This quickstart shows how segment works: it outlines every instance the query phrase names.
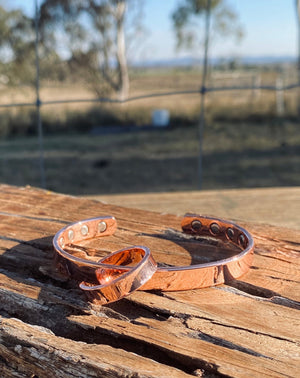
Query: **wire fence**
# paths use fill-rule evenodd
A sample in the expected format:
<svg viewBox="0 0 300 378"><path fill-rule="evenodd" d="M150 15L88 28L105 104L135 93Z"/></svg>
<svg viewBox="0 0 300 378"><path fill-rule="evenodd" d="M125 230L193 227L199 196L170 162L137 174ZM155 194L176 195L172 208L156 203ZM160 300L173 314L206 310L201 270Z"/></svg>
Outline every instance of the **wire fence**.
<svg viewBox="0 0 300 378"><path fill-rule="evenodd" d="M199 137L198 172L197 171L199 189L202 189L202 153L203 133L205 126L205 95L212 92L241 91L247 90L258 91L258 90L282 92L300 88L300 76L298 82L293 83L286 85L276 83L276 85L244 85L214 86L209 87L207 84L209 61L210 24L211 12L211 0L207 0L207 6L205 15L204 32L204 49L202 71L202 82L199 90L170 91L162 92L156 92L120 99L105 97L84 99L80 98L76 99L66 99L60 100L42 101L40 97L40 75L38 47L39 43L39 30L38 26L39 18L39 9L38 0L35 0L35 33L36 75L36 102L27 102L0 104L0 108L23 107L35 106L37 111L36 126L38 135L39 151L40 181L41 188L47 188L44 159L43 127L40 109L43 106L59 104L84 103L104 103L121 104L159 97L182 95L200 94L201 98L198 127Z"/></svg>

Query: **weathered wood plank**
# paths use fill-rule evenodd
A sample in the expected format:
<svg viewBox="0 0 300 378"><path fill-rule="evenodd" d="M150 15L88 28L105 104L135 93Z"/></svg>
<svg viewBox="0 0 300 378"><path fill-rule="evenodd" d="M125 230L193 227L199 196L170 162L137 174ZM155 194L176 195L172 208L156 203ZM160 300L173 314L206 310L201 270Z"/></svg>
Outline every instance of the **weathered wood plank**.
<svg viewBox="0 0 300 378"><path fill-rule="evenodd" d="M238 376L244 376L245 366L254 365L250 373L271 376L275 365L278 373L284 374L286 367L284 362L289 363L289 373L296 372L299 359L297 340L294 332L298 319L296 309L292 312L284 307L273 306L273 311L255 307L255 322L251 321L243 309L251 310L251 306L239 302L237 307L230 298L231 294L220 290L221 297L218 301L209 294L209 289L205 289L198 297L198 302L194 301L198 291L191 293L193 301L189 300L189 296L182 295L184 301L177 298L181 293L169 293L158 302L157 295L140 292L134 294L133 298L126 300L127 307L126 316L118 316L118 304L113 305L110 313L108 307L102 307L98 310L86 307L85 303L75 291L68 293L61 289L54 289L31 280L26 283L18 282L17 290L13 279L7 279L5 275L0 277L2 284L0 291L0 298L4 310L12 315L16 314L27 322L39 323L58 333L70 338L72 334L84 341L92 339L96 343L108 337L118 340L118 347L127 347L128 342L134 340L136 345L140 344L151 352L150 354L163 352L171 359L187 369L203 369L229 375ZM89 316L73 315L71 308L84 309L88 312L98 314ZM263 314L274 317L269 319L270 329L264 327ZM151 312L144 314L139 308L144 304ZM83 328L82 333L68 323L74 323ZM132 299L136 305L135 312L129 311ZM220 303L224 309L228 306L228 312L224 311L220 314ZM276 320L278 327L275 331L272 326ZM93 329L92 335L86 330ZM222 369L216 368L221 363ZM288 316L290 322L285 322ZM229 314L232 314L231 323Z"/></svg>
<svg viewBox="0 0 300 378"><path fill-rule="evenodd" d="M190 212L199 213L205 215L217 215L222 218L262 224L266 224L300 230L300 187L281 187L275 188L270 188L233 189L215 190L207 190L183 192L137 193L132 194L92 195L88 196L88 198L96 199L103 202L115 205L173 214L182 215L186 212Z"/></svg>
<svg viewBox="0 0 300 378"><path fill-rule="evenodd" d="M71 316L70 320L94 330L95 338L99 330L99 340L103 332L108 332L112 337L116 335L120 339L120 335L125 336L146 344L168 355L182 364L188 366L194 366L195 371L198 368L208 369L216 373L232 376L242 377L251 376L269 377L278 374L286 374L286 365L278 360L276 355L274 358L266 354L262 354L239 343L235 344L232 340L228 341L220 335L217 336L204 332L209 328L203 329L203 323L194 318L189 320L171 317L163 322L152 319L140 317L135 324L116 319L112 322L94 316L82 317ZM297 375L298 369L297 358L298 350L297 345L291 343L287 351L287 355L285 359L289 364L289 373ZM285 348L288 343L282 343L279 347L279 349ZM272 337L268 340L264 340L264 344L268 346L268 341L273 342ZM251 335L247 332L246 339ZM208 322L211 328L213 323ZM147 331L142 329L147 326ZM256 345L254 339L252 345ZM246 344L250 344L247 340Z"/></svg>
<svg viewBox="0 0 300 378"><path fill-rule="evenodd" d="M0 315L4 316L0 335L4 338L0 350L0 365L7 376L18 377L28 376L31 364L33 368L32 374L46 376L43 369L49 367L54 354L48 377L66 377L70 373L79 374L75 361L92 376L122 376L138 374L142 376L184 376L191 375L244 377L255 376L278 377L296 377L299 369L300 360L299 351L299 290L300 286L299 259L300 234L296 230L242 223L254 234L256 245L253 267L244 277L229 284L213 288L180 292L159 293L138 291L122 301L101 307L89 304L77 284L58 275L52 264L53 251L51 243L53 235L67 223L81 219L104 215L114 215L117 219L119 227L115 235L85 244L86 248L97 248L100 252L87 257L95 260L108 252L136 244L149 246L158 262L169 264L186 264L207 259L215 259L220 252L218 247L189 238L183 238L180 232L180 218L175 216L125 208L29 188L19 188L2 185L0 191ZM54 375L54 367L59 365L67 362L67 367ZM228 252L225 247L221 252L224 257ZM35 329L32 325L42 326L46 329ZM20 344L24 353L18 353ZM97 351L96 358L92 351Z"/></svg>
<svg viewBox="0 0 300 378"><path fill-rule="evenodd" d="M8 376L25 377L43 377L47 378L74 377L126 377L133 376L134 371L138 372L139 377L178 377L182 378L190 376L179 370L162 364L159 364L152 360L123 350L105 345L90 344L55 336L52 332L45 328L29 325L17 319L6 319L0 316L0 347L1 359L0 364Z"/></svg>

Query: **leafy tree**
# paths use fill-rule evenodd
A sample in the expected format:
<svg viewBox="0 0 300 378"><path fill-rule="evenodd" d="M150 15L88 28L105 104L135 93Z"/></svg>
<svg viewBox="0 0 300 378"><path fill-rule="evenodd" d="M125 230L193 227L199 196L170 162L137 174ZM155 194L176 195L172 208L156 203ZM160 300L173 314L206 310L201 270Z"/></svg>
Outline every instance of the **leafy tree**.
<svg viewBox="0 0 300 378"><path fill-rule="evenodd" d="M183 48L192 49L199 41L199 35L202 35L199 31L199 21L206 11L208 3L208 0L182 0L172 14L172 19L177 39L177 49ZM227 5L225 0L211 0L210 6L211 14L212 30L214 34L220 34L223 36L233 35L238 38L242 38L242 29L237 20L237 16L233 9L232 9Z"/></svg>
<svg viewBox="0 0 300 378"><path fill-rule="evenodd" d="M28 83L34 80L34 65L32 64L34 61L34 47L35 35L32 20L24 15L20 10L14 10L8 11L1 7L0 8L0 59L3 69L2 73L8 76L11 83L13 83L21 79L25 79Z"/></svg>
<svg viewBox="0 0 300 378"><path fill-rule="evenodd" d="M56 30L53 36L56 50L69 55L68 59L72 68L78 72L81 76L85 77L99 96L106 94L112 90L118 92L121 99L127 97L129 90L129 80L126 53L125 38L125 26L128 15L127 8L130 1L130 6L133 7L134 0L44 0L41 7L41 23L43 36L44 40L48 38L49 31Z"/></svg>
<svg viewBox="0 0 300 378"><path fill-rule="evenodd" d="M28 17L20 9L12 10L7 10L0 6L0 74L9 78L9 84L17 84L21 82L24 84L34 84L36 79L36 62L35 45L36 41L35 24L34 18ZM51 44L39 44L39 55L42 62L41 77L45 77L55 79L60 79L66 75L66 68L61 66L57 70L57 63L60 63L60 59L56 52L51 48Z"/></svg>

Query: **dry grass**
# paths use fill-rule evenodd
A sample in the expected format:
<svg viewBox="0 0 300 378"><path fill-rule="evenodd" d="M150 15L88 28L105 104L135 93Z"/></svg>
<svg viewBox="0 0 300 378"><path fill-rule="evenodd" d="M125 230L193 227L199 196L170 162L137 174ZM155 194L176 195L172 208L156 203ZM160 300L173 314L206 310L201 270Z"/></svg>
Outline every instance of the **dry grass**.
<svg viewBox="0 0 300 378"><path fill-rule="evenodd" d="M199 94L156 97L134 101L121 105L114 104L86 103L46 105L41 108L46 131L53 132L69 130L81 131L96 126L105 125L128 124L142 125L151 123L151 112L157 108L164 108L169 110L173 124L188 124L195 123L199 117L200 99ZM238 91L216 92L208 93L206 100L206 115L209 120L238 121L250 119L261 120L265 118L276 117L276 93L271 91L257 91L247 90L242 92ZM131 86L131 97L153 93L193 90L198 91L201 84L201 73L196 70L174 70L170 70L138 72L132 75ZM42 83L41 88L41 100L45 102L57 100L95 99L95 95L87 85L79 84L64 84ZM0 110L1 124L0 135L19 134L26 135L34 119L34 107ZM35 102L35 92L33 88L23 87L0 89L0 103L10 103ZM252 74L243 73L236 78L226 79L210 78L209 86L252 84ZM296 117L296 90L284 93L286 117ZM276 72L265 72L260 75L262 85L274 85L276 81ZM83 128L82 123L86 124Z"/></svg>
<svg viewBox="0 0 300 378"><path fill-rule="evenodd" d="M127 193L131 192L188 190L198 189L198 134L197 125L200 101L199 95L181 95L146 99L121 105L92 105L88 103L49 105L42 107L42 112L45 135L45 162L47 186L51 190L74 194ZM276 97L274 92L229 92L207 93L206 116L207 121L203 143L203 189L219 188L281 186L300 185L299 167L300 163L300 137L297 123L276 118ZM17 185L40 185L36 130L34 109L23 108L21 110L11 109L1 112L1 133L5 136L5 124L17 133L21 130L33 136L3 138L0 142L0 181ZM137 74L132 81L132 96L153 92L198 89L201 77L198 71L180 72L171 70L170 72ZM156 108L165 108L170 110L172 127L167 130L144 130L140 128L130 132L93 135L89 132L93 127L121 124L145 125L151 123L151 111ZM41 96L43 101L85 98L93 98L93 93L84 86L58 86L42 85ZM27 88L0 90L0 103L34 101L34 90ZM290 117L295 115L296 103L295 91L285 94L287 112ZM269 73L262 77L265 83L272 82L275 74Z"/></svg>

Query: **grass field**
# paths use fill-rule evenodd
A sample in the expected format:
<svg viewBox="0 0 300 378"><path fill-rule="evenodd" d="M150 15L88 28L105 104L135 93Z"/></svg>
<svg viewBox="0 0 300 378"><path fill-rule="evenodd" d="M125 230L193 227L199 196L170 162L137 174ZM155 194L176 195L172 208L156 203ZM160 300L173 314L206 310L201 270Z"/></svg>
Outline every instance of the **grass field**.
<svg viewBox="0 0 300 378"><path fill-rule="evenodd" d="M45 164L47 189L72 194L94 194L189 190L195 190L199 186L198 163L198 126L200 95L181 95L148 99L121 105L63 104L42 106L42 114L45 136ZM295 91L284 93L286 120L276 117L276 96L274 92L232 91L223 93L208 93L206 104L206 123L203 144L203 189L300 185L300 133L295 111L296 107ZM9 108L0 112L0 182L18 185L40 186L38 145L36 132L34 108ZM163 91L197 89L201 79L196 71L172 71L159 73L143 73L136 75L132 83L132 96L146 93ZM56 86L42 85L41 100L90 98L94 96L88 88L75 83L72 87L65 85ZM145 130L139 126L149 124L151 120L151 111L156 108L167 108L171 115L171 126L166 130ZM31 88L21 88L0 89L0 103L34 101L34 93ZM137 125L134 131L94 135L92 131L96 126ZM274 81L274 73L265 73L262 80L265 85Z"/></svg>
<svg viewBox="0 0 300 378"><path fill-rule="evenodd" d="M97 194L189 190L197 189L199 181L198 174L198 150L197 127L178 127L168 130L139 131L127 133L100 135L90 135L84 134L49 136L45 137L45 161L47 188L54 191L75 194ZM238 125L218 123L207 126L204 139L203 170L203 189L222 188L286 186L300 185L300 136L297 123L288 123L275 125L243 124ZM40 186L37 141L35 137L13 139L0 142L0 181L11 184Z"/></svg>
<svg viewBox="0 0 300 378"><path fill-rule="evenodd" d="M46 133L82 132L101 125L144 125L150 123L153 109L160 108L168 109L170 113L172 124L185 126L195 124L199 118L200 98L199 94L188 94L182 95L146 98L120 105L116 104L70 103L64 103L41 106L44 127ZM277 99L275 91L261 91L251 90L210 92L206 97L206 116L209 121L236 122L266 122L277 117L276 103ZM130 96L148 95L152 93L162 93L176 91L199 91L201 83L201 71L197 70L171 69L169 70L159 70L139 71L132 75ZM0 109L0 137L14 136L18 135L22 136L35 133L35 107L24 106ZM96 96L87 83L79 82L54 83L42 82L40 95L42 102L86 99L96 99ZM212 75L208 82L208 86L250 85L255 84L255 78L259 77L261 85L275 85L278 73L274 72L253 73L245 72L228 74ZM20 86L14 87L0 87L0 104L19 103L35 103L35 91L33 87ZM282 93L284 104L284 118L296 120L297 98L297 90L292 90ZM289 84L294 81L289 75L283 84Z"/></svg>

